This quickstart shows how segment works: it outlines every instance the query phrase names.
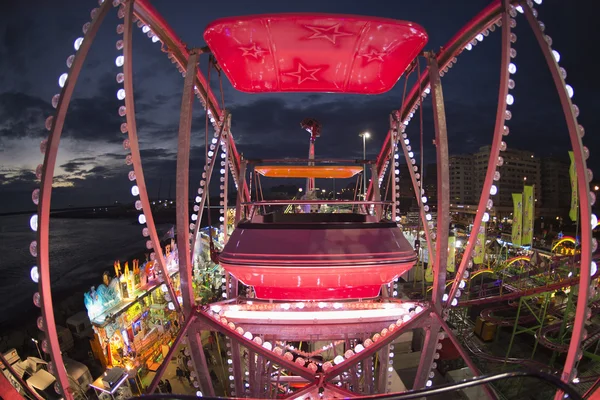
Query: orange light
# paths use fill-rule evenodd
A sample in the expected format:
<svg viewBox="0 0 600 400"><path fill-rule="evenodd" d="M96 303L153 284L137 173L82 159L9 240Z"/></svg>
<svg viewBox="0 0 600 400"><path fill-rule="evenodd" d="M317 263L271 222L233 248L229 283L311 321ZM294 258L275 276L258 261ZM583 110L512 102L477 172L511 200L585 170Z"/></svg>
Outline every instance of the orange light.
<svg viewBox="0 0 600 400"><path fill-rule="evenodd" d="M350 178L362 171L362 167L358 166L297 166L275 165L273 166L264 166L256 167L255 171L266 177L277 178L337 178L339 179Z"/></svg>

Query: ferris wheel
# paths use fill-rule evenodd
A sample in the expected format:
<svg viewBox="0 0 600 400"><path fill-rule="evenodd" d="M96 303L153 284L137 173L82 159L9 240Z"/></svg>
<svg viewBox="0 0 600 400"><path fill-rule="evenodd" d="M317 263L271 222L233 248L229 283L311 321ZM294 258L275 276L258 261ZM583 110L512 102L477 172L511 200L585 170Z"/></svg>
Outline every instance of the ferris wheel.
<svg viewBox="0 0 600 400"><path fill-rule="evenodd" d="M29 248L35 264L30 275L39 287L32 300L42 310L37 325L45 334L41 349L50 355L49 371L57 377L56 391L69 400L74 397L60 349L52 301L49 224L52 187L62 130L75 86L94 38L106 15L114 9L120 19L115 31L121 36L116 43L116 80L121 86L115 95L123 103L116 112L122 117L123 160L131 169L128 174L141 234L161 275L173 309L180 315L181 329L163 364L168 364L177 345L187 337L194 371L193 384L205 394L215 395L198 333L203 328L224 333L234 354L243 346L262 360L261 368L275 364L309 383L288 397L356 396L388 391L388 371L379 367L377 380L373 375L373 358L377 353L384 363L390 362L392 342L402 333L420 326L426 334L414 388L431 387L442 339L449 338L475 376L482 375L447 323L449 311L460 303L461 291L469 276L478 235L470 236L452 284L446 285L449 209L448 141L442 81L464 51L475 51L493 31L502 37L497 111L489 159L472 231L478 232L482 224L488 221L501 178L498 169L504 162L502 155L507 146L517 68L517 35L512 31L518 22L529 24L550 70L562 107L575 160L581 227L580 273L574 283L580 287L566 360L560 378L565 383L573 382L586 330L591 276L597 272L591 253L598 247L591 230L598 223L590 208L596 198L589 191L590 172L587 167L588 150L583 145L584 129L578 122L579 109L572 101L574 90L566 81L566 71L559 65L560 55L554 48L536 8L542 1L494 0L464 26L437 52L422 52L427 40L426 32L416 24L374 18L322 15L276 15L227 19L213 22L204 34L209 49L189 49L147 0L99 0L99 6L91 11L91 20L83 25L83 36L74 40L74 54L67 57L67 71L57 79L61 91L51 99L55 112L45 121L49 135L40 145L44 160L35 171L41 187L33 191L32 199L38 210L29 223L36 236ZM231 116L212 90L208 78L198 68L199 59L210 50L217 65L237 89L247 92L284 92L319 91L372 94L389 90L403 74L417 73L416 84L407 92L400 109L390 114L389 131L372 169L373 173L365 201L381 197L379 188L388 181L392 221L399 221L399 159L406 159L433 268L432 301L406 303L390 297L381 302L336 302L250 303L236 304L239 277L228 275L224 286L230 301L204 309L196 307L192 285L192 264L211 179L219 179L221 207L228 210L228 190L238 190L234 217L226 211L219 219L225 243L229 237L228 224L238 224L249 212L251 182L246 179L248 163L239 153L231 127ZM136 121L132 65L132 36L136 25L168 57L184 78L177 151L177 231L179 254L180 296L173 287L154 221L143 170ZM308 29L302 36L323 46L338 43L357 26L384 26L387 31L374 39L384 41L386 35L408 35L396 54L364 46L364 53L353 54L363 65L356 73L381 75L382 79L362 80L350 75L327 77L319 75L326 67L306 64L307 59L298 59L294 69L278 70L271 65L268 79L259 65L247 64L275 50L248 42L235 54L227 36L220 33L223 26L242 26L234 38L245 38L244 29L258 29L266 21L283 32L299 23ZM345 309L349 318L344 322L346 351L318 364L308 360L316 354L295 352L266 326L274 321L253 321L252 328L230 316L242 311L256 315L269 311L282 318L291 309L315 312ZM432 97L438 180L437 220L435 224L415 155L417 139L412 141L405 129L414 118L422 119L424 99ZM196 97L204 109L207 122L204 171L195 196L189 194L190 148L193 105ZM261 388L244 388L242 361L233 357L228 391L231 396L265 395ZM368 326L358 323L357 312L368 314L393 309L388 318ZM162 365L146 391L153 393L164 370ZM312 144L320 126L313 119L304 125L310 128ZM349 372L364 371L365 381L352 383ZM332 324L323 324L320 330L334 336ZM302 334L295 331L291 338L302 342ZM191 197L195 199L191 216L188 201ZM300 39L294 38L291 44L301 46ZM250 367L262 385L254 366ZM562 390L554 398L562 398ZM419 63L428 65L422 70Z"/></svg>

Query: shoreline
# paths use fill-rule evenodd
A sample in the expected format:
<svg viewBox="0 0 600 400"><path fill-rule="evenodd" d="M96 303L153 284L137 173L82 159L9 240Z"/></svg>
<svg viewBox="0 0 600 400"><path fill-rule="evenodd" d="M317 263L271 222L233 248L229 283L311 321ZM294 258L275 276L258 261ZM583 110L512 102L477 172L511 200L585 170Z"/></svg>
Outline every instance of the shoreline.
<svg viewBox="0 0 600 400"><path fill-rule="evenodd" d="M5 352L12 348L16 349L21 357L32 356L37 356L37 351L29 338L36 337L42 332L37 327L37 319L41 314L41 310L33 304L31 296L27 301L30 306L25 306L25 301L20 302L10 309L4 311L9 315L9 319L0 323L0 351ZM75 314L82 311L87 312L84 302L84 293L89 291L91 286L97 286L102 283L102 273L106 270L112 272L112 266L108 262L106 267L98 271L98 278L89 278L75 283L69 287L59 290L52 290L52 300L56 325L66 327L66 319ZM129 261L137 258L145 261L145 251L139 251L122 258L114 258Z"/></svg>

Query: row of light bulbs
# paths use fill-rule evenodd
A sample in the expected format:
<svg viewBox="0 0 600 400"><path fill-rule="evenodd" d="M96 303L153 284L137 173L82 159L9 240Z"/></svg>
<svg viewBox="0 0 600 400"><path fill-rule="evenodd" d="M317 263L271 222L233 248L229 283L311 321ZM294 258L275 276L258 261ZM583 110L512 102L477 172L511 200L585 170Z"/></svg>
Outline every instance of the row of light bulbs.
<svg viewBox="0 0 600 400"><path fill-rule="evenodd" d="M92 21L84 24L82 30L85 36L100 11L100 8L93 8L90 14ZM32 281L39 284L40 273L36 264L30 269L30 276ZM60 88L64 90L64 86L68 83L69 71L60 75L58 79L58 84ZM29 251L32 257L37 258L38 254L38 245L37 240L33 240L29 246ZM29 224L32 231L37 232L38 228L38 216L37 213L30 217ZM55 121L55 115L51 115L45 121L45 128L50 132L54 129ZM41 308L43 300L39 291L34 293L33 298L33 302L36 307ZM40 189L37 188L32 191L32 202L37 206L39 205ZM60 103L62 92L54 95L51 100L52 107L56 109ZM43 332L46 328L46 324L43 316L38 316L36 323L37 327ZM50 344L48 338L44 337L41 343L42 350L46 353L50 353ZM43 164L39 164L36 168L35 172L36 178L41 180L44 170ZM79 50L84 41L84 37L78 37L73 44L75 52ZM44 138L40 144L40 151L45 156L47 151L48 139ZM49 373L56 375L56 370L54 361L50 361L47 366ZM70 70L75 60L75 55L70 55L66 61L67 68ZM54 388L57 394L63 393L58 380L54 383ZM104 0L99 0L99 5L103 6Z"/></svg>

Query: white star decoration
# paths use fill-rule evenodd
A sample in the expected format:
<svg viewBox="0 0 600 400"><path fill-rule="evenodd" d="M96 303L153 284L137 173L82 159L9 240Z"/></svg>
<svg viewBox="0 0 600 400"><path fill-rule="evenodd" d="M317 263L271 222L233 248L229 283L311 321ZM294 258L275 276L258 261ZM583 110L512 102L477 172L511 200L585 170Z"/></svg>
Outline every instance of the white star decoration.
<svg viewBox="0 0 600 400"><path fill-rule="evenodd" d="M318 81L318 78L313 75L322 69L320 68L308 68L299 63L298 66L298 70L295 72L288 72L283 74L290 76L298 78L298 85L299 85L308 80L314 81Z"/></svg>
<svg viewBox="0 0 600 400"><path fill-rule="evenodd" d="M339 31L340 27L340 23L334 25L329 27L304 26L308 29L314 32L308 39L314 39L323 38L330 41L332 44L336 44L337 37L344 36L353 36L353 33L341 32Z"/></svg>
<svg viewBox="0 0 600 400"><path fill-rule="evenodd" d="M240 47L240 48L243 52L242 56L247 57L254 57L255 59L259 59L262 55L262 53L268 52L265 50L258 48L255 42L254 44L253 42L252 46L248 47Z"/></svg>
<svg viewBox="0 0 600 400"><path fill-rule="evenodd" d="M371 49L368 53L362 54L359 55L359 56L367 58L367 63L369 63L376 60L378 61L382 61L383 63L383 56L387 53L383 51L381 52L374 49Z"/></svg>

